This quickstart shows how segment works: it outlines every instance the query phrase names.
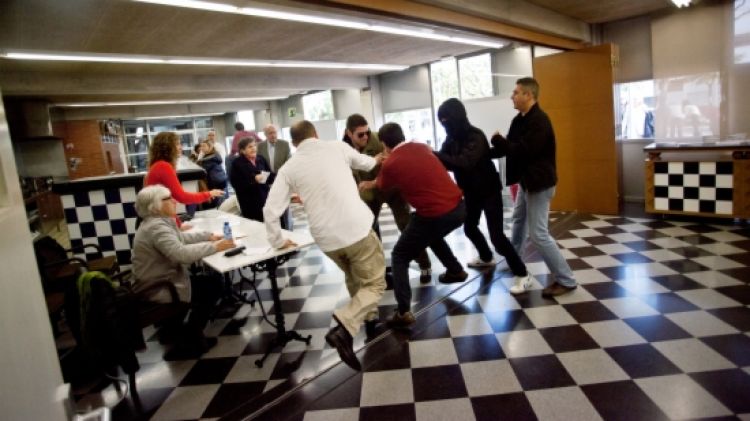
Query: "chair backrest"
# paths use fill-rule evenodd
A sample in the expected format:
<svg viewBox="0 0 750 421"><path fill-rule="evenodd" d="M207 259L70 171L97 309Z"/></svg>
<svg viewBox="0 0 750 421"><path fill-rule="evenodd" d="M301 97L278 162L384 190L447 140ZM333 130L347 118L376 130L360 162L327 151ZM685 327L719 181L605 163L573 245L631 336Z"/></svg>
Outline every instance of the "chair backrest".
<svg viewBox="0 0 750 421"><path fill-rule="evenodd" d="M52 237L44 236L35 241L33 245L34 247L39 272L45 285L45 286L54 281L55 276L54 275L59 268L53 268L45 267L47 264L63 260L69 258L64 248L55 240Z"/></svg>

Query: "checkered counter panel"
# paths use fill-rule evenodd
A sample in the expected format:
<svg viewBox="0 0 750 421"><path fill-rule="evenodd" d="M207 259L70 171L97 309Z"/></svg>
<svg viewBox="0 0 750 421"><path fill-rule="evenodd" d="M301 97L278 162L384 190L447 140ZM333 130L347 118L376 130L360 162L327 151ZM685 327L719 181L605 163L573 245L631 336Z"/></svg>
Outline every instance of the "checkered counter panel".
<svg viewBox="0 0 750 421"><path fill-rule="evenodd" d="M111 189L97 190L61 196L68 231L72 248L86 244L96 244L101 247L104 255L116 255L119 263L123 265L129 265L131 261L131 243L136 230L136 220L137 216L134 205L136 194L135 186ZM95 256L88 254L84 257L90 258Z"/></svg>
<svg viewBox="0 0 750 421"><path fill-rule="evenodd" d="M657 210L726 214L733 214L733 162L656 162L654 166L654 207Z"/></svg>

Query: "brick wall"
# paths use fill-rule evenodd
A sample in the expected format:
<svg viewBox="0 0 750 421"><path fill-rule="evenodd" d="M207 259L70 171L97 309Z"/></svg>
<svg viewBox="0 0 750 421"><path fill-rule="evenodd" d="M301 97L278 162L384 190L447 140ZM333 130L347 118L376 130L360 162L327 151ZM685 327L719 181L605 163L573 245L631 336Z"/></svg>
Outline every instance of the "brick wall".
<svg viewBox="0 0 750 421"><path fill-rule="evenodd" d="M118 145L111 143L103 143L98 120L82 120L55 123L63 126L57 128L56 132L63 134L63 142L70 179L107 175L112 172L119 173L124 172ZM80 160L75 171L71 166L71 158L76 158Z"/></svg>

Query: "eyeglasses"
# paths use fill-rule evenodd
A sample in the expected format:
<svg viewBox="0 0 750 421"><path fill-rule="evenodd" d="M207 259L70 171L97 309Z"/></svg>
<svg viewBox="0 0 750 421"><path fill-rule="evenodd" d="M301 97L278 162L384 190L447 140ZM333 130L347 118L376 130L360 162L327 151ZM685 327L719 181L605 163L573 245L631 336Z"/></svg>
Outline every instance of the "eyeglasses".
<svg viewBox="0 0 750 421"><path fill-rule="evenodd" d="M360 139L361 139L366 136L368 136L368 138L371 134L371 130L367 130L367 131L355 133L355 136Z"/></svg>
<svg viewBox="0 0 750 421"><path fill-rule="evenodd" d="M168 196L164 198L160 199L163 201L167 201L172 199L172 198L171 194L170 196Z"/></svg>

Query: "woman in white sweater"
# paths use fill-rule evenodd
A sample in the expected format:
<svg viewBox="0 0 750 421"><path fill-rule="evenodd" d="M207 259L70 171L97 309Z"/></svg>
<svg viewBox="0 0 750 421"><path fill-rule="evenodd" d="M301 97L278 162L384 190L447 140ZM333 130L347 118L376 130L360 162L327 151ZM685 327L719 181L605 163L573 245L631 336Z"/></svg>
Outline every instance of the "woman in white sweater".
<svg viewBox="0 0 750 421"><path fill-rule="evenodd" d="M132 260L135 292L141 291L156 282L167 280L172 282L176 288L181 301L191 302L191 309L187 324L185 345L199 353L203 353L216 344L216 338L205 338L202 332L221 293L222 284L212 277L190 276L187 265L199 261L204 257L234 247L233 240L223 240L221 236L206 232L181 232L175 224L176 203L167 188L161 185L154 185L143 188L138 194L135 203L136 211L143 220L135 235L133 247ZM149 297L152 301L163 302L168 300L167 292L162 291Z"/></svg>

